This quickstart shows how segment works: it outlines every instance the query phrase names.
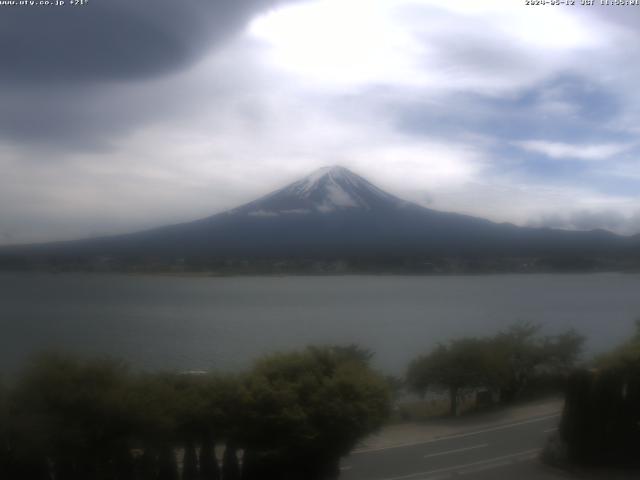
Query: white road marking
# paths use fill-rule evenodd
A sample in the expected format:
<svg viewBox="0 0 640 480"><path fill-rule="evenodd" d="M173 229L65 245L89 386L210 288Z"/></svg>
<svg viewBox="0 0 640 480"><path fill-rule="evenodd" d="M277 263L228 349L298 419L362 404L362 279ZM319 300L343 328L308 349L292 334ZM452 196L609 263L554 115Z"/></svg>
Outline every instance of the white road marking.
<svg viewBox="0 0 640 480"><path fill-rule="evenodd" d="M454 434L426 440L411 442L384 447L372 448L363 448L352 451L351 455L401 448L426 444L458 438L463 438L483 433L506 429L516 427L522 425L543 421L560 416L560 412L553 414L513 423L500 425L480 430L473 431L468 433Z"/></svg>
<svg viewBox="0 0 640 480"><path fill-rule="evenodd" d="M543 449L533 449L521 453L514 457L506 457L502 459L485 464L472 466L469 468L464 468L456 472L457 474L462 475L498 468L502 466L512 465L518 462L530 460L536 458Z"/></svg>
<svg viewBox="0 0 640 480"><path fill-rule="evenodd" d="M422 480L428 480L427 476L441 476L442 473L457 472L464 474L488 469L493 466L497 467L505 465L516 459L527 460L534 457L542 450L538 448L507 455L496 457L489 459L448 467L428 471L418 472L401 476L384 478L383 480L406 480L422 476Z"/></svg>
<svg viewBox="0 0 640 480"><path fill-rule="evenodd" d="M484 471L491 470L505 466L513 465L519 461L524 461L534 457L538 452L524 456L518 457L515 459L506 459L497 461L482 465L472 466L468 468L464 468L453 473L454 474L450 473L449 476L455 475L460 476L476 473ZM424 480L433 480L431 478Z"/></svg>
<svg viewBox="0 0 640 480"><path fill-rule="evenodd" d="M351 466L341 466L340 469L342 471L346 471L351 469L353 467Z"/></svg>
<svg viewBox="0 0 640 480"><path fill-rule="evenodd" d="M482 444L468 447L455 449L437 453L425 455L424 458L429 458L439 456L456 453L464 451L470 450L487 447L489 445L485 443L486 444Z"/></svg>
<svg viewBox="0 0 640 480"><path fill-rule="evenodd" d="M549 429L543 430L543 433L548 433L553 432L557 430L557 427L553 427L555 428L551 428Z"/></svg>

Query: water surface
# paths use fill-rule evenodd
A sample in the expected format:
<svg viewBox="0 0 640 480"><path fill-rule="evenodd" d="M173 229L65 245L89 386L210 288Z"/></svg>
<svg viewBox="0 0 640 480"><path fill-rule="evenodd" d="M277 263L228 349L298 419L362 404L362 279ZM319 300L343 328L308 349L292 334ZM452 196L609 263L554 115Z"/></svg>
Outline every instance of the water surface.
<svg viewBox="0 0 640 480"><path fill-rule="evenodd" d="M118 356L138 368L205 369L234 370L246 367L259 355L277 350L300 347L310 343L356 343L376 351L375 365L390 373L401 373L411 358L438 343L457 336L492 334L519 319L542 323L550 334L573 326L590 338L587 347L590 353L609 348L632 333L634 319L640 316L640 276L627 274L551 275L421 276L244 277L214 278L73 274L6 274L0 274L0 369L13 372L32 352L51 347Z"/></svg>

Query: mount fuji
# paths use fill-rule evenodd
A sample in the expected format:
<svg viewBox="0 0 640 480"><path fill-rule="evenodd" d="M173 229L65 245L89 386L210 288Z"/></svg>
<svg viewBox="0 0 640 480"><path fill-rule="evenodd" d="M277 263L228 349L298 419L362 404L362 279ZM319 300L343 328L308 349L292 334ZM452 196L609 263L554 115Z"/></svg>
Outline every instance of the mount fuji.
<svg viewBox="0 0 640 480"><path fill-rule="evenodd" d="M128 264L156 262L167 265L186 261L193 264L230 260L267 261L302 259L336 260L363 259L422 259L453 257L477 257L488 258L570 256L609 257L637 255L639 242L637 237L621 237L605 230L577 231L519 227L511 224L500 224L479 218L429 209L401 199L383 191L360 176L340 166L324 167L281 189L240 207L193 222L167 226L131 234L74 241L0 248L0 265L13 265L17 259L32 263L36 261L85 264L97 258L105 258Z"/></svg>
<svg viewBox="0 0 640 480"><path fill-rule="evenodd" d="M266 196L229 212L236 215L243 214L258 216L302 215L315 213L326 214L334 212L345 212L387 210L396 208L409 204L381 190L363 178L340 166L322 167L308 176Z"/></svg>

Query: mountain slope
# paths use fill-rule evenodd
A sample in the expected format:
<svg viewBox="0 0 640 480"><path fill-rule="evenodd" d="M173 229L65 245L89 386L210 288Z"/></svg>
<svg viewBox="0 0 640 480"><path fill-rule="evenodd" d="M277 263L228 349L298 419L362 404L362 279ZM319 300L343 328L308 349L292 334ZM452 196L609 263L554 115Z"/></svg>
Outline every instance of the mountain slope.
<svg viewBox="0 0 640 480"><path fill-rule="evenodd" d="M262 198L229 212L231 214L241 214L270 216L294 214L327 213L343 210L361 210L366 211L395 209L408 203L383 191L361 177L340 166L321 168L308 176Z"/></svg>
<svg viewBox="0 0 640 480"><path fill-rule="evenodd" d="M548 229L523 228L508 224L497 224L484 219L432 210L402 200L381 190L363 178L342 167L335 166L321 169L302 179L266 196L232 210L193 222L163 227L132 234L86 240L0 249L0 256L44 256L48 258L86 259L100 257L121 258L131 260L154 258L169 263L185 258L202 259L244 258L249 259L386 257L420 257L474 255L480 256L618 255L635 251L638 241L603 231L576 232Z"/></svg>

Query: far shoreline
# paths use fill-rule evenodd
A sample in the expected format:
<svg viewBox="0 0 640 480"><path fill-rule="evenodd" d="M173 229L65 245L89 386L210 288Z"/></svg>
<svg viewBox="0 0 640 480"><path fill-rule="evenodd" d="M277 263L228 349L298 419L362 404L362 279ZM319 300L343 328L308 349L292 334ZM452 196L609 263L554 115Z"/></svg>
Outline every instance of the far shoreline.
<svg viewBox="0 0 640 480"><path fill-rule="evenodd" d="M396 277L451 278L465 278L511 276L523 277L548 275L569 276L626 275L640 275L640 270L566 270L510 271L462 272L428 273L400 272L368 272L364 271L342 272L266 272L262 273L250 272L180 271L182 272L164 271L73 270L32 269L34 270L0 270L0 275L46 275L50 276L67 275L141 277L206 279L219 278L316 278L343 277Z"/></svg>

